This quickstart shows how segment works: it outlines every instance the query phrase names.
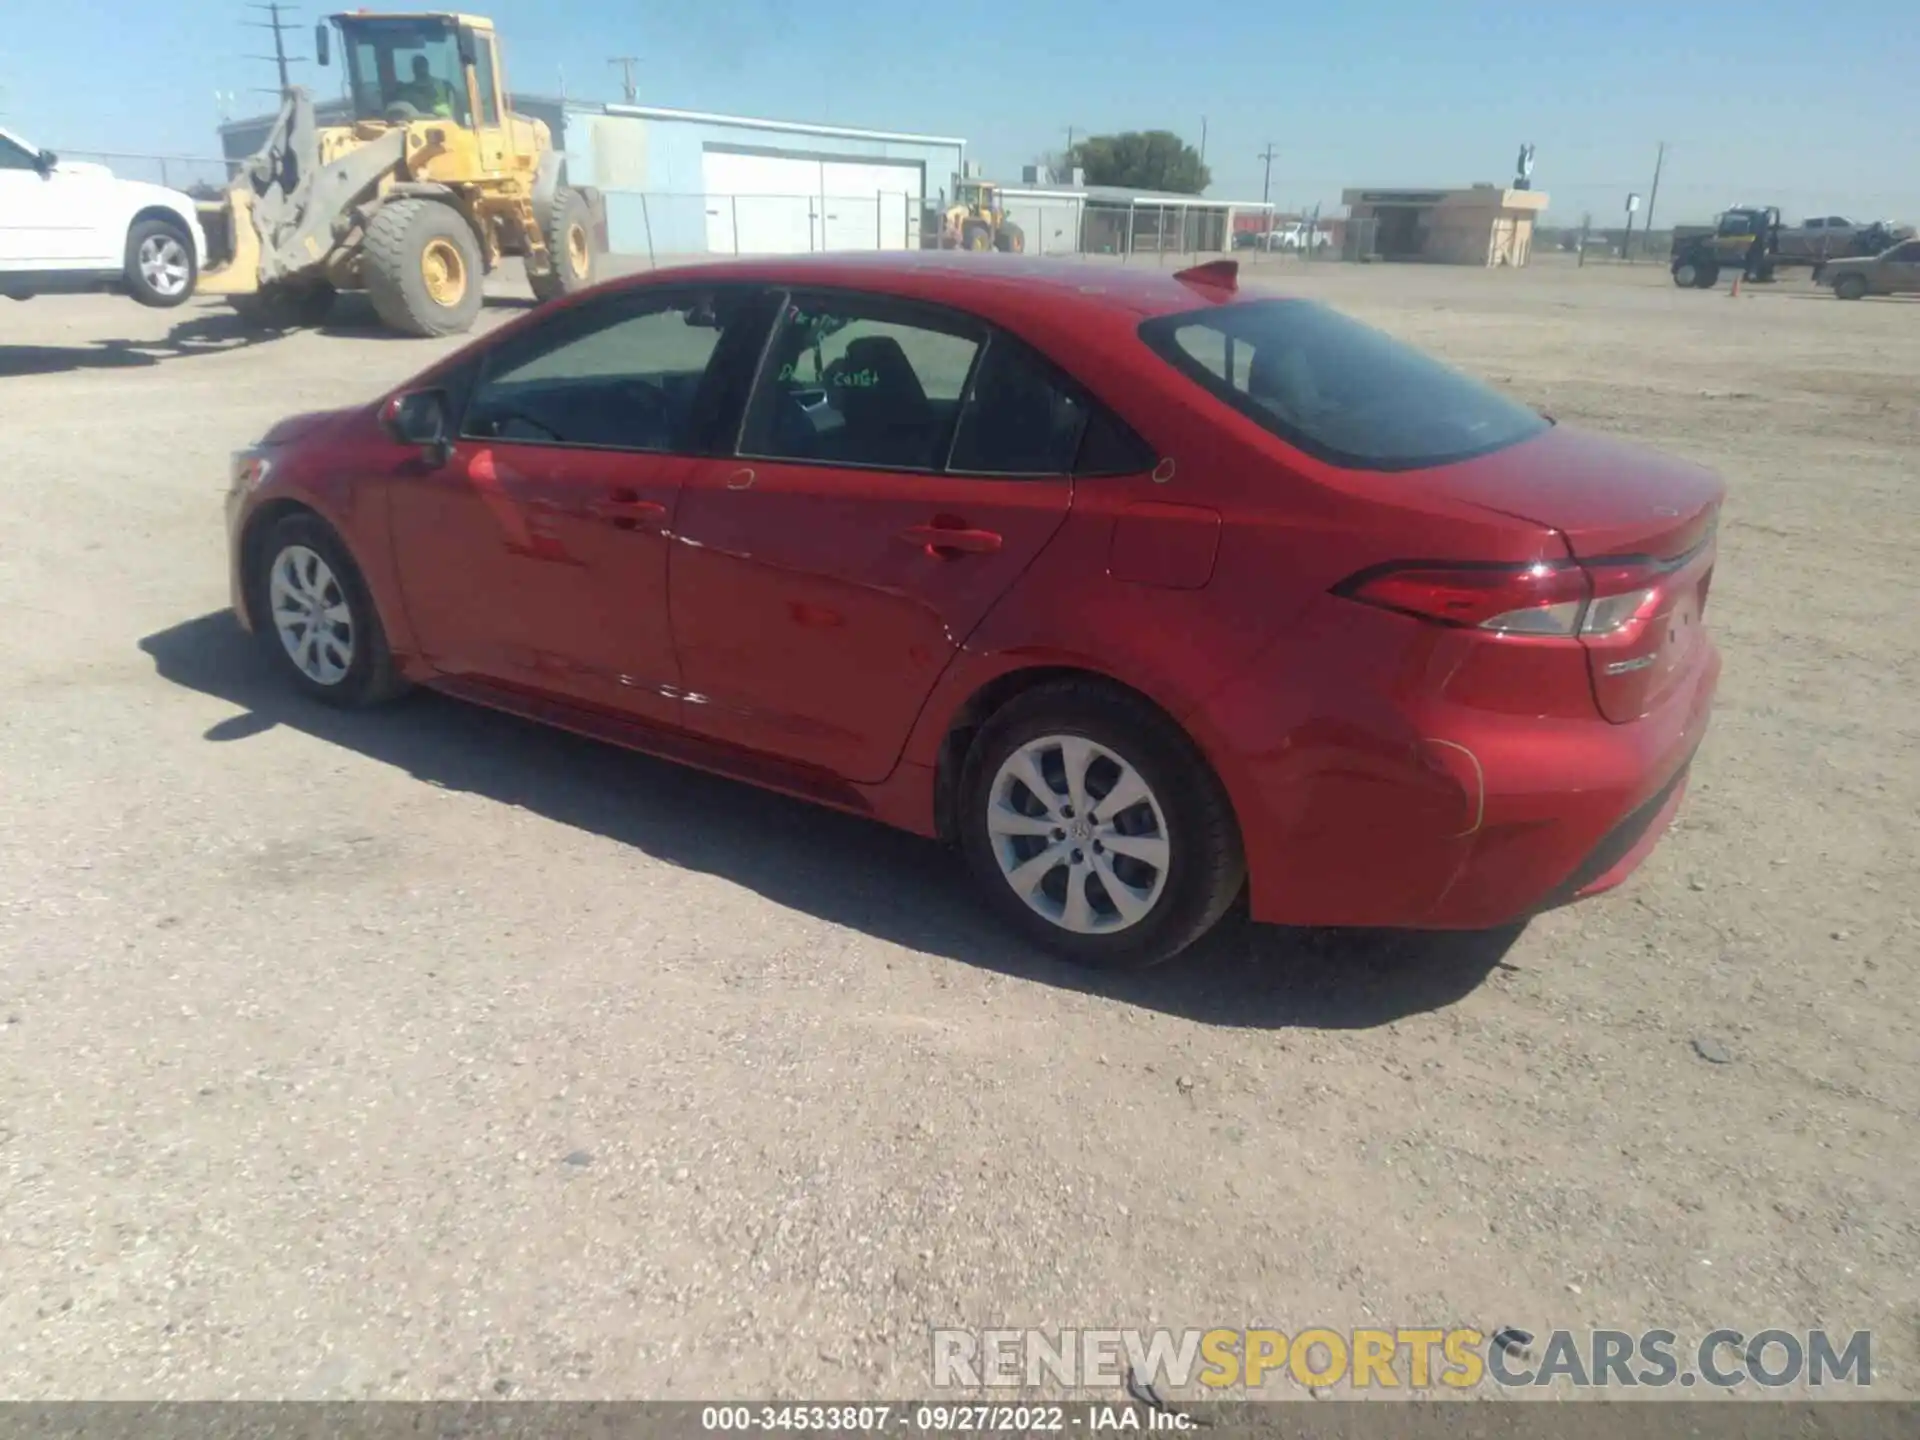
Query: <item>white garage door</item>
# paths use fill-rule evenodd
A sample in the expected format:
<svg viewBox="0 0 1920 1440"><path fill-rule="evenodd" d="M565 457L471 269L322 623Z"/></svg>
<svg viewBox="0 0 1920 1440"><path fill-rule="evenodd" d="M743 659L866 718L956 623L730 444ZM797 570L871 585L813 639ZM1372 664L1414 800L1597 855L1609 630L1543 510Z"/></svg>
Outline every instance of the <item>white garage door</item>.
<svg viewBox="0 0 1920 1440"><path fill-rule="evenodd" d="M1070 200L1046 200L1009 197L1006 206L1008 218L1023 231L1027 252L1038 254L1068 254L1077 252L1080 242L1080 211L1078 202Z"/></svg>
<svg viewBox="0 0 1920 1440"><path fill-rule="evenodd" d="M822 164L822 191L826 201L826 249L909 249L910 236L917 240L924 174L918 165L827 161Z"/></svg>
<svg viewBox="0 0 1920 1440"><path fill-rule="evenodd" d="M924 182L919 165L826 161L780 156L748 155L712 150L703 153L703 166L708 250L721 254L787 254L821 250L900 250L917 245Z"/></svg>
<svg viewBox="0 0 1920 1440"><path fill-rule="evenodd" d="M706 193L708 249L717 254L801 254L817 248L820 164L814 160L708 151L703 154L703 189Z"/></svg>

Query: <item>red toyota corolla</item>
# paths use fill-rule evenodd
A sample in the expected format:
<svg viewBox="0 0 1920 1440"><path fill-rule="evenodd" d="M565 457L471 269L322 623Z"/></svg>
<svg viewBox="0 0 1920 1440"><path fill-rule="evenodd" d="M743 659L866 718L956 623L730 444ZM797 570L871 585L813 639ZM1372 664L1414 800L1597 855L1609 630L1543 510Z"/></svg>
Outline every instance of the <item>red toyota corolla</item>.
<svg viewBox="0 0 1920 1440"><path fill-rule="evenodd" d="M320 701L365 706L415 683L954 842L995 908L1030 935L1085 963L1131 967L1166 959L1205 933L1245 889L1254 920L1313 926L1492 927L1617 884L1640 862L1677 809L1720 666L1702 626L1724 486L1711 471L1559 424L1315 302L1241 295L1231 261L1171 274L1017 258L927 254L738 262L656 272L529 313L366 407L290 418L236 460L229 504L234 608L293 686Z"/></svg>

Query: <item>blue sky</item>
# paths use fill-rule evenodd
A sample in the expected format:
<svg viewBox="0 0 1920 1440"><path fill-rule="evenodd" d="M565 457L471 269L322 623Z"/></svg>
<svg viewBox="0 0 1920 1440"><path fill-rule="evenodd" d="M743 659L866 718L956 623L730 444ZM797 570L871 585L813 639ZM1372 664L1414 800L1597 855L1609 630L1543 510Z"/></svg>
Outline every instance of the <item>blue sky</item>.
<svg viewBox="0 0 1920 1440"><path fill-rule="evenodd" d="M1198 144L1204 116L1216 196L1259 199L1264 145L1275 143L1272 194L1279 205L1337 203L1342 186L1443 185L1505 180L1521 141L1537 145L1536 186L1551 193L1555 219L1616 222L1629 190L1646 192L1659 139L1672 142L1658 205L1663 220L1699 219L1730 203L1780 203L1791 217L1828 212L1920 222L1920 112L1911 99L1920 67L1920 12L1915 0L1855 0L1838 7L1694 0L1694 4L1353 0L1185 5L1168 0L715 0L467 0L500 23L513 87L584 98L619 98L619 76L606 57L634 54L642 103L964 136L972 154L1003 179L1076 132L1168 127ZM271 108L272 66L243 58L271 43L238 0L12 2L0 31L0 123L57 149L216 154L217 91L235 92L235 115ZM306 33L325 6L298 11L300 53L311 53ZM318 90L334 93L337 74L300 67Z"/></svg>

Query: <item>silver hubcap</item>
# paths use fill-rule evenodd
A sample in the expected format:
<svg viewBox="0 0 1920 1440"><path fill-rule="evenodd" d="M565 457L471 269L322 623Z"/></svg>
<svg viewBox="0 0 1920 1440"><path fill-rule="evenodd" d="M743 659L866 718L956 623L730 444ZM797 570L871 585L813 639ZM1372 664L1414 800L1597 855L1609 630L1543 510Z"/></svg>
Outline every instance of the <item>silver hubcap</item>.
<svg viewBox="0 0 1920 1440"><path fill-rule="evenodd" d="M1006 881L1031 909L1062 929L1079 934L1104 934L1125 930L1145 918L1159 901L1169 870L1170 848L1167 824L1160 803L1136 769L1119 754L1082 736L1058 735L1032 740L1009 755L994 777L985 816L990 843Z"/></svg>
<svg viewBox="0 0 1920 1440"><path fill-rule="evenodd" d="M191 266L186 249L177 238L157 234L143 241L138 252L137 263L143 279L156 294L170 297L182 293L189 281Z"/></svg>
<svg viewBox="0 0 1920 1440"><path fill-rule="evenodd" d="M353 662L355 638L350 609L337 578L319 554L309 548L293 544L280 551L270 571L270 604L273 622L286 653L303 674L320 685L331 686L343 680Z"/></svg>

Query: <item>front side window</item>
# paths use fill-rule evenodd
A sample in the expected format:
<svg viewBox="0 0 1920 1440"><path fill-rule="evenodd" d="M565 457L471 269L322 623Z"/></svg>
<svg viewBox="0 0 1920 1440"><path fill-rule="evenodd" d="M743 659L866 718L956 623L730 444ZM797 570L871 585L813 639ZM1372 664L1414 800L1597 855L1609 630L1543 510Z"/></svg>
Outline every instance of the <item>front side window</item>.
<svg viewBox="0 0 1920 1440"><path fill-rule="evenodd" d="M38 164L36 155L6 136L0 134L0 170L38 170Z"/></svg>
<svg viewBox="0 0 1920 1440"><path fill-rule="evenodd" d="M552 324L517 338L493 353L469 403L462 427L464 436L480 440L671 453L700 453L705 442L703 383L724 337L745 312L743 292L653 294L633 291L570 310Z"/></svg>
<svg viewBox="0 0 1920 1440"><path fill-rule="evenodd" d="M918 471L939 470L945 461L964 394L984 338L984 327L963 319L865 296L794 296L779 319L743 426L740 453L753 458Z"/></svg>
<svg viewBox="0 0 1920 1440"><path fill-rule="evenodd" d="M1322 461L1347 468L1404 471L1443 465L1505 448L1544 432L1552 423L1488 385L1463 374L1382 333L1316 303L1297 300L1255 300L1148 320L1139 330L1144 341L1171 366L1294 447Z"/></svg>
<svg viewBox="0 0 1920 1440"><path fill-rule="evenodd" d="M343 48L356 117L400 121L434 117L450 119L461 125L471 124L465 78L456 28L451 22L428 19L389 19L365 20L347 16L342 24Z"/></svg>

